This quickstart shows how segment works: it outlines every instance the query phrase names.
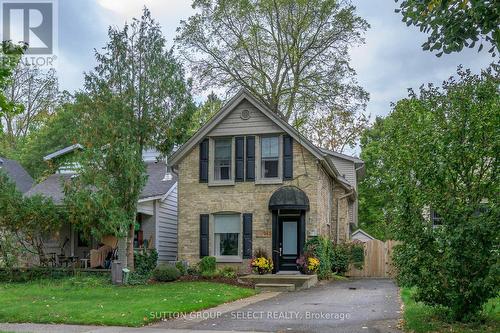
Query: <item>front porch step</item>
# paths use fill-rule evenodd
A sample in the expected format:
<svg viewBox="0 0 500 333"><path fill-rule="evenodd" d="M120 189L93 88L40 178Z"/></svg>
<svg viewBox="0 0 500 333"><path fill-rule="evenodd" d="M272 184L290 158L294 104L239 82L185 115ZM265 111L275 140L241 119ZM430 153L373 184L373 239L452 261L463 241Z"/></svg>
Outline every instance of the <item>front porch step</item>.
<svg viewBox="0 0 500 333"><path fill-rule="evenodd" d="M249 281L256 284L261 284L282 285L293 284L295 290L307 289L316 285L318 281L317 275L313 275L291 274L290 275L284 274L267 274L261 275L252 274L239 277L242 281Z"/></svg>
<svg viewBox="0 0 500 333"><path fill-rule="evenodd" d="M259 283L255 285L255 290L260 291L265 291L282 292L286 292L295 291L295 284L290 284L270 283Z"/></svg>

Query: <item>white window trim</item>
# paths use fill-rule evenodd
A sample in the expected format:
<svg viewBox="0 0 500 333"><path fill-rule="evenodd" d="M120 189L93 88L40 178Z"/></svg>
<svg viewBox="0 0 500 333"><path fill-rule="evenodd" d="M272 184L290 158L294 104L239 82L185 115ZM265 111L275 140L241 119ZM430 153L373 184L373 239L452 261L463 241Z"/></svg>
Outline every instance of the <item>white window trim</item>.
<svg viewBox="0 0 500 333"><path fill-rule="evenodd" d="M255 137L256 145L255 149L256 161L255 180L255 184L283 184L283 135L279 134L264 134ZM263 178L261 173L262 171L261 141L261 137L268 137L271 136L278 136L278 149L279 153L278 166L278 177L272 178Z"/></svg>
<svg viewBox="0 0 500 333"><path fill-rule="evenodd" d="M209 255L216 257L216 262L221 263L239 263L243 262L243 215L239 212L218 212L210 214L209 219L209 231L210 229L209 238ZM215 256L215 215L223 215L225 214L232 215L239 215L239 221L240 219L239 227L238 248L238 256Z"/></svg>
<svg viewBox="0 0 500 333"><path fill-rule="evenodd" d="M208 185L211 186L221 186L234 185L235 183L235 137L209 137L209 169L208 174L209 178ZM226 180L214 180L214 173L215 141L217 139L223 139L226 138L231 138L231 175L230 179Z"/></svg>

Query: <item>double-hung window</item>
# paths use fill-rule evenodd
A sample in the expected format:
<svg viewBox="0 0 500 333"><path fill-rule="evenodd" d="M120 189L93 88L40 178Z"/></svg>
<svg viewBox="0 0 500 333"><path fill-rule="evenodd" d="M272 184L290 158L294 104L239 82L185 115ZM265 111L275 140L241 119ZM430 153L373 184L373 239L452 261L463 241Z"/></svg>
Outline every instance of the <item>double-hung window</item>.
<svg viewBox="0 0 500 333"><path fill-rule="evenodd" d="M261 137L261 178L279 178L279 136L269 136L267 137Z"/></svg>
<svg viewBox="0 0 500 333"><path fill-rule="evenodd" d="M233 256L239 256L241 225L241 218L239 214L216 214L214 217L214 254L216 257Z"/></svg>
<svg viewBox="0 0 500 333"><path fill-rule="evenodd" d="M215 139L214 150L214 180L230 180L232 177L231 171L232 155L232 138L221 138L219 139Z"/></svg>

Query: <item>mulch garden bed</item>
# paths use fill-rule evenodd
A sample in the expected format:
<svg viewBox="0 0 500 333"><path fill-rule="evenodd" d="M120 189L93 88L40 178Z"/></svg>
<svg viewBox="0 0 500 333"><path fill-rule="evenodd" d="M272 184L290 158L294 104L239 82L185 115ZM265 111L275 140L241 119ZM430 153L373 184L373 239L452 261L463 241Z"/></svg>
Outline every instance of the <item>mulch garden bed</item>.
<svg viewBox="0 0 500 333"><path fill-rule="evenodd" d="M249 288L253 289L255 286L255 284L251 282L246 282L240 281L236 278L217 277L211 278L206 278L201 276L191 275L184 275L179 278L179 281L207 281L211 282L222 283L236 286L240 287Z"/></svg>

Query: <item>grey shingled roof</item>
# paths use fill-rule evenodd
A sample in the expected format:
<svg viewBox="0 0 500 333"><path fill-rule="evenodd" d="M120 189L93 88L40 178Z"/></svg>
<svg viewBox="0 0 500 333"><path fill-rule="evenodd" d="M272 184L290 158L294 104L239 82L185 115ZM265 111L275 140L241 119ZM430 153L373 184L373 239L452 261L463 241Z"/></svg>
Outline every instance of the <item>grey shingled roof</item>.
<svg viewBox="0 0 500 333"><path fill-rule="evenodd" d="M43 181L37 184L32 188L24 195L28 196L41 195L50 198L57 204L62 203L64 197L63 184L69 180L75 174L53 174Z"/></svg>
<svg viewBox="0 0 500 333"><path fill-rule="evenodd" d="M147 182L140 195L140 199L151 198L160 196L166 194L171 187L176 183L177 179L175 175L173 175L172 180L164 181L166 170L166 164L163 162L146 162L148 178ZM27 196L32 196L38 194L52 198L56 204L61 204L64 196L63 187L64 182L70 179L76 174L53 174L42 182L34 186L31 190L26 193Z"/></svg>
<svg viewBox="0 0 500 333"><path fill-rule="evenodd" d="M8 177L15 183L16 187L20 192L24 193L28 191L33 185L34 181L33 179L27 172L17 161L4 158L0 156L0 170L5 171Z"/></svg>

